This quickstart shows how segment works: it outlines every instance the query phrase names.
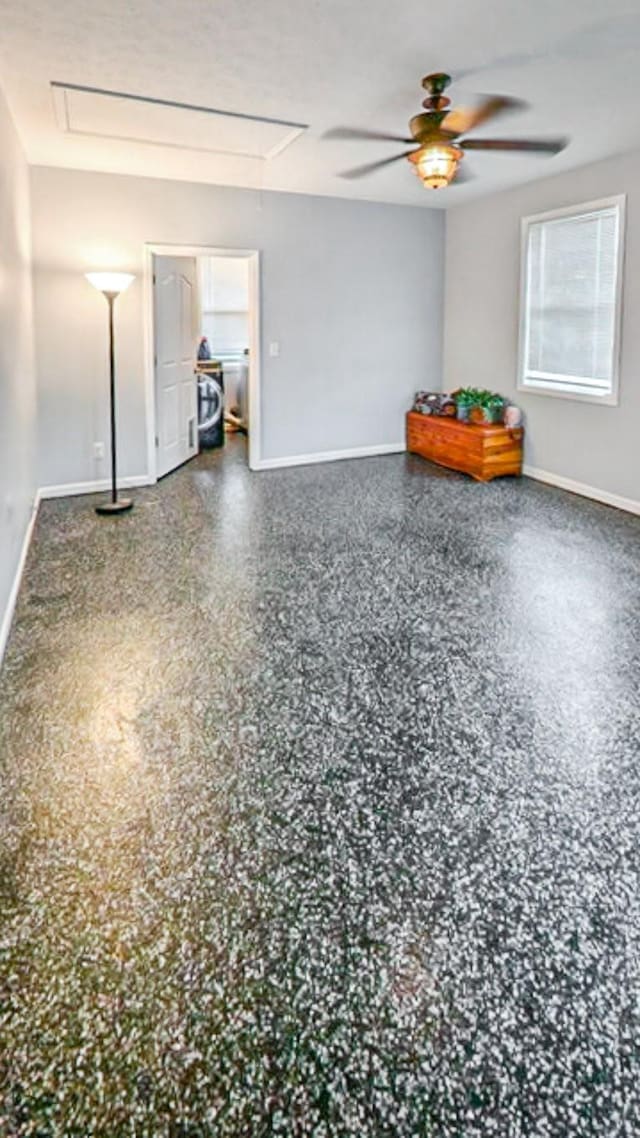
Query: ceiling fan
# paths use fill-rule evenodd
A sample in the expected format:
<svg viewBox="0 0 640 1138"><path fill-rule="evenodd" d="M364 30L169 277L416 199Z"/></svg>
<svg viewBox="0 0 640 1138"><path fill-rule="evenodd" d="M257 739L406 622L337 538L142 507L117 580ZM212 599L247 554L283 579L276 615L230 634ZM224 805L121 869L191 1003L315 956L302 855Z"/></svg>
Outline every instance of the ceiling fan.
<svg viewBox="0 0 640 1138"><path fill-rule="evenodd" d="M568 140L564 138L540 139L470 139L461 137L493 118L507 111L523 109L527 106L520 100L506 96L488 96L475 108L450 109L451 101L444 93L451 82L451 77L443 72L425 76L421 84L428 93L422 104L425 110L411 118L409 125L410 137L395 136L381 132L344 128L329 131L327 137L395 142L417 145L415 149L403 151L390 157L358 167L344 173L342 177L353 178L363 177L402 158L407 158L413 165L424 186L433 189L440 189L454 182L458 183L469 180L469 174L459 166L466 151L499 151L556 154L566 146Z"/></svg>

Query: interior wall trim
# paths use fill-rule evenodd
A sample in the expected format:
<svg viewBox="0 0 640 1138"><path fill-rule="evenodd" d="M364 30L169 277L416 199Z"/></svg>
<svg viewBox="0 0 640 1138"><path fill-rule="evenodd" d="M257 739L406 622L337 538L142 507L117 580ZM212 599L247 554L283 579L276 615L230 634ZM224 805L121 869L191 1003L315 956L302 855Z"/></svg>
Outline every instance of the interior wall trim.
<svg viewBox="0 0 640 1138"><path fill-rule="evenodd" d="M14 577L0 625L0 664L1 666L9 639L13 618L31 542L34 530L41 498L40 489L35 494L30 517L26 528Z"/></svg>
<svg viewBox="0 0 640 1138"><path fill-rule="evenodd" d="M407 449L404 442L383 444L331 451L264 459L254 466L255 470L266 470L287 467L322 463L348 459L354 459L399 453L403 452Z"/></svg>
<svg viewBox="0 0 640 1138"><path fill-rule="evenodd" d="M40 499L47 499L95 493L110 490L112 482L108 479L102 479L91 481L45 486L40 488L39 495ZM118 477L118 488L134 488L154 484L155 480L146 474L122 478Z"/></svg>
<svg viewBox="0 0 640 1138"><path fill-rule="evenodd" d="M606 491L542 469L525 464L523 468L523 474L533 479L600 502L613 507L635 514L640 516L640 501L629 498Z"/></svg>

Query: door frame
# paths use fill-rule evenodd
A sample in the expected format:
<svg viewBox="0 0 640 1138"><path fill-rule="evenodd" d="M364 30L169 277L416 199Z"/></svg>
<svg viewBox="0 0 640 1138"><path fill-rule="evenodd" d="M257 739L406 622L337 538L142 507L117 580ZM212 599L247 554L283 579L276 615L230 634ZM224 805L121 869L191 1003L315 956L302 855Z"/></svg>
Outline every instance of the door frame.
<svg viewBox="0 0 640 1138"><path fill-rule="evenodd" d="M155 343L155 331L153 281L153 256L197 257L206 256L222 256L246 259L248 263L249 277L249 359L248 392L249 433L248 464L251 470L259 469L261 464L261 434L260 281L260 251L216 246L145 243L143 283L144 298L145 380L145 395L147 430L147 456L149 479L153 483L157 482L156 438L157 428L154 349Z"/></svg>

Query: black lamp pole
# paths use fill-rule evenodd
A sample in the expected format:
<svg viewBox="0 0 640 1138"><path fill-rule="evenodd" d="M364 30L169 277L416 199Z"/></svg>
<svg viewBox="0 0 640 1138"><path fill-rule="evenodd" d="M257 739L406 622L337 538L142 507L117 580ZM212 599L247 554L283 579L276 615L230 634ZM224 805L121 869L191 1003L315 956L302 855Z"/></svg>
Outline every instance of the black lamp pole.
<svg viewBox="0 0 640 1138"><path fill-rule="evenodd" d="M110 422L111 444L111 500L96 506L96 512L101 515L107 515L123 513L131 509L133 505L132 499L118 498L117 487L117 461L116 428L115 366L114 337L114 305L118 292L105 290L103 294L107 300L109 311L109 353L110 375Z"/></svg>

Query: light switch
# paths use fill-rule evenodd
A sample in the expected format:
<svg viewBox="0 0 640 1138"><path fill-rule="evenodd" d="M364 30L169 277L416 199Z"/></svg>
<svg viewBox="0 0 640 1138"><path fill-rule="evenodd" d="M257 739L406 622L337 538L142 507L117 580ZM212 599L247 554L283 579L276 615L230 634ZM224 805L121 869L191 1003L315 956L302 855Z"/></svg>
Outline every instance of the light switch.
<svg viewBox="0 0 640 1138"><path fill-rule="evenodd" d="M280 352L280 346L278 341L274 341L269 343L269 355L272 357L278 357Z"/></svg>

